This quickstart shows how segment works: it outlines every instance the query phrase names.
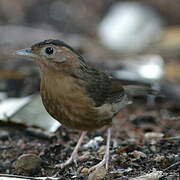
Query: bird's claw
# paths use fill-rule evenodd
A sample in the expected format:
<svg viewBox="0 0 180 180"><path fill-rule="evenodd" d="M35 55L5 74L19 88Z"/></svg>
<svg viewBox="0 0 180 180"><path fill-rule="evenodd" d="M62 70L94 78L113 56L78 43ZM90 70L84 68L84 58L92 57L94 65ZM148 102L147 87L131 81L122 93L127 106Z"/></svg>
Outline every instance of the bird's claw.
<svg viewBox="0 0 180 180"><path fill-rule="evenodd" d="M106 169L108 169L108 161L107 163L106 159L103 159L102 161L95 165L90 168L89 169L88 171L89 173L93 171L97 168L104 167L102 166L106 165Z"/></svg>
<svg viewBox="0 0 180 180"><path fill-rule="evenodd" d="M59 168L62 169L69 165L69 164L74 163L77 168L78 164L78 163L76 162L81 161L89 158L88 157L86 154L81 156L78 156L78 154L74 154L64 163L57 164L56 163L55 168Z"/></svg>
<svg viewBox="0 0 180 180"><path fill-rule="evenodd" d="M64 163L62 163L55 165L55 168L61 168L62 169L68 165L74 162L77 167L77 161L79 158L77 153L73 153L75 154L72 154L70 158Z"/></svg>

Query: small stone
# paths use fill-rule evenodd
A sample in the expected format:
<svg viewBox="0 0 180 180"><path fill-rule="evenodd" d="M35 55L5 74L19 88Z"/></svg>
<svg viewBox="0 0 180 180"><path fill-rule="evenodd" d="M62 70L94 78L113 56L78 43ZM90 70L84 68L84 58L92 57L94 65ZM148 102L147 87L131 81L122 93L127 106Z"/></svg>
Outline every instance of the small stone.
<svg viewBox="0 0 180 180"><path fill-rule="evenodd" d="M89 171L89 169L87 168L83 168L81 171L81 173L87 175Z"/></svg>
<svg viewBox="0 0 180 180"><path fill-rule="evenodd" d="M146 154L140 151L134 150L134 151L129 154L134 155L132 156L136 159L133 160L138 160L142 158L146 158L147 157Z"/></svg>
<svg viewBox="0 0 180 180"><path fill-rule="evenodd" d="M163 133L155 132L149 132L145 134L145 139L148 140L155 140L156 141L163 138L164 136L164 134Z"/></svg>
<svg viewBox="0 0 180 180"><path fill-rule="evenodd" d="M99 144L105 140L100 136L95 137L93 140L91 140L87 143L84 145L82 146L87 149L90 148L94 150L97 150L99 148Z"/></svg>
<svg viewBox="0 0 180 180"><path fill-rule="evenodd" d="M105 168L103 167L98 167L100 168L96 168L94 172L93 170L93 172L89 174L88 179L89 180L101 180L105 177L107 172Z"/></svg>
<svg viewBox="0 0 180 180"><path fill-rule="evenodd" d="M35 171L40 169L42 162L41 158L38 156L34 154L24 154L20 156L17 160L15 166L15 168L17 172L23 174L27 174L25 175L33 173Z"/></svg>
<svg viewBox="0 0 180 180"><path fill-rule="evenodd" d="M157 151L157 147L155 145L151 145L149 148L152 152L156 153Z"/></svg>
<svg viewBox="0 0 180 180"><path fill-rule="evenodd" d="M155 158L153 159L157 162L161 162L166 159L165 158L165 157L161 155L157 154Z"/></svg>

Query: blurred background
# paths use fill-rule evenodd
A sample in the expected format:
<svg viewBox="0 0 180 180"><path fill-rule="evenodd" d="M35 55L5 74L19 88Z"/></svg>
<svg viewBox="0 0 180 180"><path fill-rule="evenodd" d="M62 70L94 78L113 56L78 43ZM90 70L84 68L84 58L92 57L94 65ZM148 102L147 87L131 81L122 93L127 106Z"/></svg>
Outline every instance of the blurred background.
<svg viewBox="0 0 180 180"><path fill-rule="evenodd" d="M23 48L29 47L34 43L48 39L58 39L63 40L83 54L87 62L93 66L105 71L111 75L119 79L124 83L139 83L147 84L161 91L172 104L179 108L180 100L180 75L179 71L180 67L180 25L180 5L179 0L143 0L139 1L115 0L100 0L96 1L88 0L52 0L30 0L26 1L22 0L0 0L0 69L0 99L3 101L11 97L25 97L33 94L39 91L39 83L40 79L37 66L33 62L24 60L23 58L15 55L13 51ZM3 114L8 114L5 106ZM17 111L16 109L11 115ZM20 107L27 103L25 102Z"/></svg>

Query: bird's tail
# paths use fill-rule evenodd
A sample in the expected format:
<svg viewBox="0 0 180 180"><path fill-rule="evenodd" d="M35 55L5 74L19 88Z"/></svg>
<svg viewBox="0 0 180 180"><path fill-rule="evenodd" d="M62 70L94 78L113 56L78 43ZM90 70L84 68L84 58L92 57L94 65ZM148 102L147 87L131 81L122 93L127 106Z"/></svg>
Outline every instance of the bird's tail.
<svg viewBox="0 0 180 180"><path fill-rule="evenodd" d="M122 87L124 88L126 94L130 97L142 96L146 96L150 95L159 96L159 92L155 90L152 89L152 88L144 86L132 85L127 85Z"/></svg>

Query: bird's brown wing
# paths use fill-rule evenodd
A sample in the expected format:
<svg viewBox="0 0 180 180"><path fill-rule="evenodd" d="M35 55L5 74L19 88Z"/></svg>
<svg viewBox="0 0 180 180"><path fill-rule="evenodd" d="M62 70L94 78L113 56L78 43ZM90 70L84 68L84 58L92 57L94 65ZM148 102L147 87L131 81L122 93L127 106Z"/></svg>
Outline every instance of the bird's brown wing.
<svg viewBox="0 0 180 180"><path fill-rule="evenodd" d="M87 95L91 98L92 98L96 105L96 107L102 106L104 104L110 104L119 102L124 98L125 94L124 90L119 81L110 77L105 73L89 67L83 71L83 73L76 73L76 75L74 74L79 80L80 78L79 84L85 88Z"/></svg>
<svg viewBox="0 0 180 180"><path fill-rule="evenodd" d="M119 102L124 98L125 94L124 88L123 87L119 81L119 80L111 78L110 79L111 83L110 86L110 90L108 96L106 100L106 103L110 103L110 104L114 103L118 103Z"/></svg>
<svg viewBox="0 0 180 180"><path fill-rule="evenodd" d="M122 109L127 106L130 102L127 95L124 90L120 82L116 79L115 79L108 77L110 81L109 90L107 98L105 100L104 104L103 104L95 109L99 110L98 111L102 113L107 112L107 118L108 116L112 118L113 117Z"/></svg>
<svg viewBox="0 0 180 180"><path fill-rule="evenodd" d="M98 71L94 69L87 69L89 70L82 73L83 74L79 73L75 75L78 77L79 81L78 81L80 86L84 87L87 95L95 102L96 107L100 106L105 103L105 102L109 95L111 87L111 82L109 78L105 73Z"/></svg>

